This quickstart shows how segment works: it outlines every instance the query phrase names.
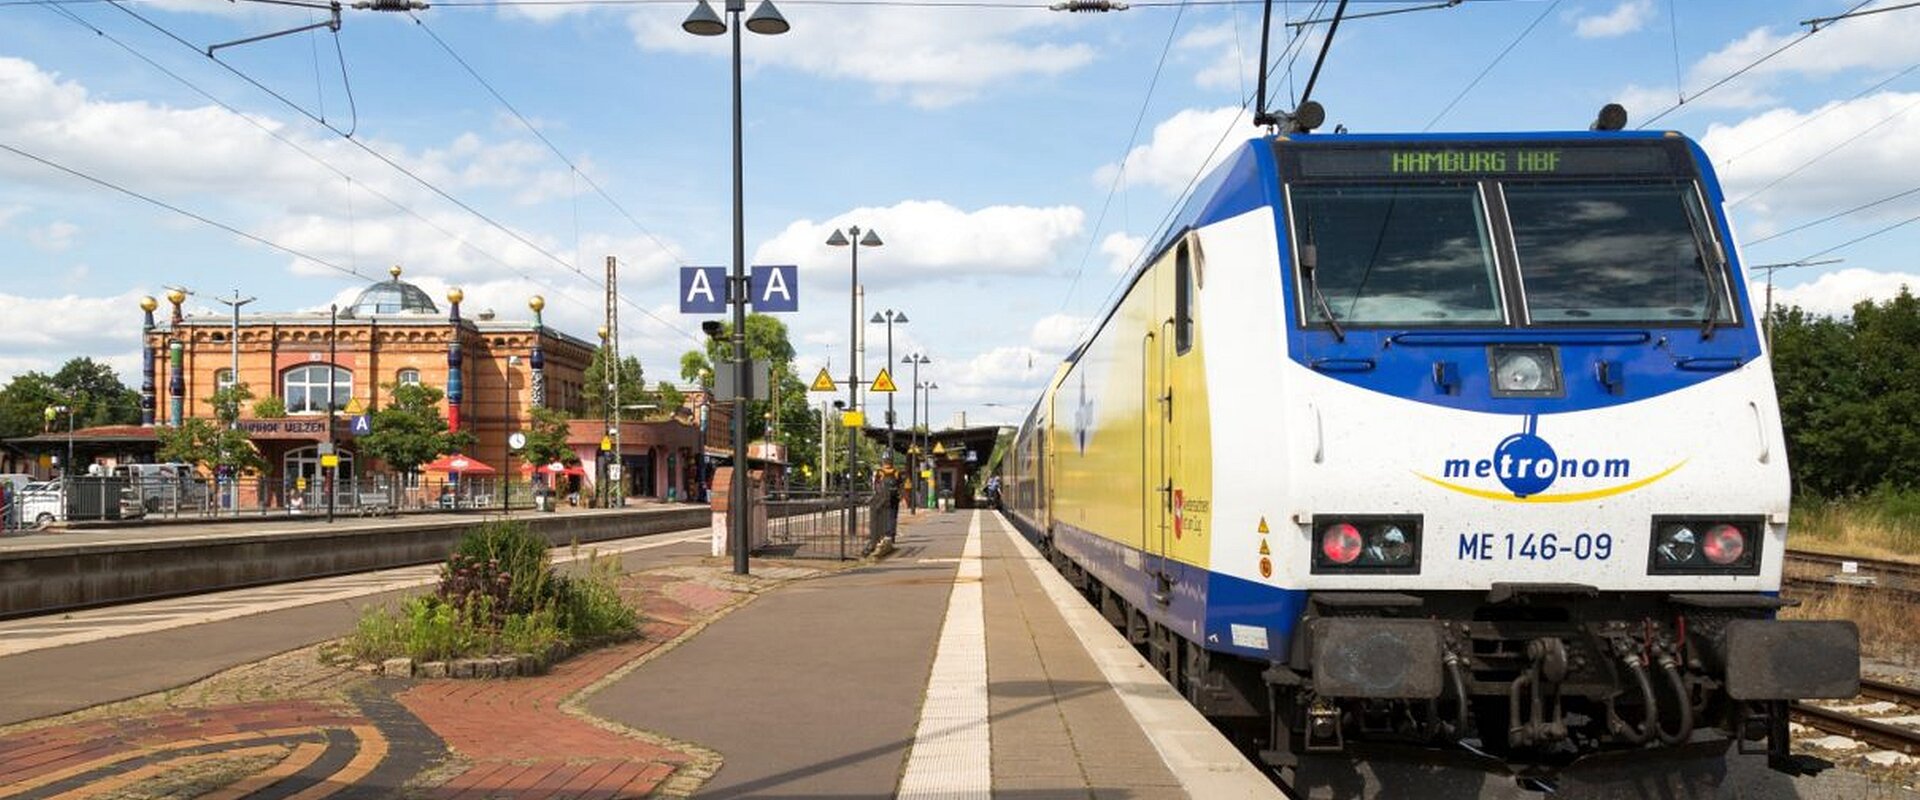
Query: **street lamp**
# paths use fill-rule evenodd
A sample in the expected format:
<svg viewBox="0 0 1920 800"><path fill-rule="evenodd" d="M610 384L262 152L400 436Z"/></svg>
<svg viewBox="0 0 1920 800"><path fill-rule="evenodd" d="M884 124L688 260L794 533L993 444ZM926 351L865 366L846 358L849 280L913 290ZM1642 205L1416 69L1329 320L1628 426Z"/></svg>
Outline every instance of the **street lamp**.
<svg viewBox="0 0 1920 800"><path fill-rule="evenodd" d="M1845 260L1836 258L1817 261L1802 260L1790 262L1773 263L1748 266L1749 271L1766 270L1765 312L1763 318L1765 326L1767 349L1770 355L1772 351L1772 341L1773 323L1771 318L1773 307L1773 273L1780 269L1835 264Z"/></svg>
<svg viewBox="0 0 1920 800"><path fill-rule="evenodd" d="M747 537L748 533L746 449L745 391L749 379L745 339L748 286L745 267L741 90L740 15L744 10L745 0L726 0L726 12L734 18L731 26L720 17L706 0L699 0L695 8L683 22L683 29L688 33L701 36L715 36L732 31L732 81L733 255L729 297L734 316L732 336L735 377L735 412L732 416L735 478L732 484L731 535L734 545L734 573L744 575L749 572ZM763 0L743 25L756 34L775 35L786 33L791 27L769 0Z"/></svg>
<svg viewBox="0 0 1920 800"><path fill-rule="evenodd" d="M240 412L238 406L238 393L240 385L238 336L240 311L241 307L256 300L253 296L242 298L237 287L231 298L215 297L216 301L230 306L232 310L232 323L229 337L231 356L230 374L231 382L226 411L232 415L228 427L237 431ZM221 455L222 465L229 472L226 476L227 500L228 508L238 512L237 487L237 469L226 463L227 455L223 445ZM332 374L330 370L328 379L330 398L332 387Z"/></svg>
<svg viewBox="0 0 1920 800"><path fill-rule="evenodd" d="M922 394L925 404L924 420L926 425L924 440L923 456L927 461L928 469L930 473L934 464L933 451L931 413L931 400L932 392L940 387L937 383L930 380L922 388ZM938 493L930 474L927 486L929 499L934 499L937 506Z"/></svg>
<svg viewBox="0 0 1920 800"><path fill-rule="evenodd" d="M876 312L870 321L876 324L885 322L887 334L887 353L885 363L891 365L893 357L893 340L891 328L894 323L905 324L909 321L905 314L891 309L887 309L882 312ZM894 395L898 392L888 392L887 397L887 409L886 416L888 457L892 459L894 448L894 431L896 417L894 407Z"/></svg>
<svg viewBox="0 0 1920 800"><path fill-rule="evenodd" d="M835 247L849 247L851 259L850 284L850 299L849 379L847 407L849 411L860 411L857 393L860 386L858 344L860 339L858 313L859 292L858 271L858 253L860 247L878 247L884 244L874 230L863 231L857 226L850 226L844 233L836 227L825 243ZM848 440L848 489L852 490L857 469L857 438L850 436Z"/></svg>
<svg viewBox="0 0 1920 800"><path fill-rule="evenodd" d="M73 433L74 429L74 406L70 403L46 407L43 413L47 427L51 427L53 420L63 413L67 418L66 460L62 464L62 479L72 476L74 453Z"/></svg>
<svg viewBox="0 0 1920 800"><path fill-rule="evenodd" d="M914 353L904 357L900 363L912 365L910 384L913 391L911 399L911 413L912 423L910 427L910 451L918 449L913 446L918 438L919 414L919 394L922 387L918 379L918 368L932 361L922 353ZM917 487L917 466L910 458L909 471L909 480Z"/></svg>

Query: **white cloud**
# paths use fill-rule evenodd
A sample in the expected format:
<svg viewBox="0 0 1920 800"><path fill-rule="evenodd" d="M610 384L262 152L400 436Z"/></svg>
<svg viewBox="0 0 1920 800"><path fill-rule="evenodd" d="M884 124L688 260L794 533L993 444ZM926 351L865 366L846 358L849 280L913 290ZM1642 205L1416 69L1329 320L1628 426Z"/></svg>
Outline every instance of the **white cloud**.
<svg viewBox="0 0 1920 800"><path fill-rule="evenodd" d="M992 206L968 212L941 201L908 200L886 208L858 208L824 221L798 220L754 251L753 263L836 265L849 261L846 247L830 247L824 243L834 229L856 225L873 231L885 242L881 248L861 248L862 284L868 287L905 284L935 279L963 279L987 275L1036 274L1054 266L1081 234L1085 213L1075 207Z"/></svg>
<svg viewBox="0 0 1920 800"><path fill-rule="evenodd" d="M1136 185L1154 186L1173 194L1181 193L1195 176L1216 165L1232 152L1235 131L1250 137L1257 132L1246 120L1246 111L1236 105L1208 110L1185 109L1155 126L1149 143L1135 147L1119 165L1109 164L1097 170L1094 177L1095 183L1102 188L1112 185L1116 175L1120 176L1122 189Z"/></svg>
<svg viewBox="0 0 1920 800"><path fill-rule="evenodd" d="M1042 318L1034 323L1031 332L1031 345L1036 351L1055 354L1049 361L1056 361L1077 345L1089 322L1089 318L1063 313L1055 313Z"/></svg>
<svg viewBox="0 0 1920 800"><path fill-rule="evenodd" d="M1699 141L1715 162L1730 201L1738 202L1737 210L1763 222L1783 217L1795 220L1857 205L1920 185L1920 125L1910 124L1920 113L1920 93L1883 92L1850 102L1834 103L1804 113L1784 108L1770 110L1732 124L1710 126ZM1912 207L1893 204L1868 213L1864 218L1910 215ZM1800 170L1750 200L1742 199L1796 170ZM1804 127L1797 127L1817 113L1820 118Z"/></svg>
<svg viewBox="0 0 1920 800"><path fill-rule="evenodd" d="M555 270L553 261L335 136L302 133L269 116L244 118L217 106L179 107L97 98L81 85L20 59L0 57L0 137L19 148L340 265L359 264L364 274L377 277L384 265L398 260L413 274L435 273L458 279L502 279L534 269ZM361 140L444 190L471 201L477 193L523 206L580 191L583 185L564 168L554 169L546 150L523 140L493 141L465 132L438 146L413 151L389 142ZM25 159L0 159L0 179L65 192L77 191L74 178ZM647 238L623 239L583 237L585 252L622 254L656 271L672 260ZM77 231L57 221L41 229L35 244L57 250ZM112 196L134 212L184 226L192 224L127 198ZM564 258L566 248L553 238L522 230L519 235ZM290 270L297 274L336 274L323 265L290 258ZM261 128L273 131L333 166L316 164ZM398 202L430 221L425 223L393 205Z"/></svg>
<svg viewBox="0 0 1920 800"><path fill-rule="evenodd" d="M1882 272L1860 268L1846 268L1822 275L1808 283L1790 287L1780 286L1776 276L1773 301L1776 307L1798 306L1812 313L1833 316L1850 316L1854 305L1864 300L1884 301L1896 297L1903 287L1911 291L1920 291L1920 273ZM1759 306L1765 296L1765 280L1751 282L1749 294Z"/></svg>
<svg viewBox="0 0 1920 800"><path fill-rule="evenodd" d="M45 226L37 227L27 231L28 241L35 247L46 252L57 252L66 250L72 245L74 235L80 231L80 226L64 221L55 221Z"/></svg>
<svg viewBox="0 0 1920 800"><path fill-rule="evenodd" d="M0 319L31 322L0 326L0 375L15 375L29 370L54 371L70 358L84 356L107 361L120 371L123 381L134 378L136 388L143 313L138 306L139 299L150 292L136 289L111 296L90 296L75 294L41 297L0 293ZM11 267L0 270L11 274Z"/></svg>
<svg viewBox="0 0 1920 800"><path fill-rule="evenodd" d="M1088 45L1046 41L1043 34L1061 23L1061 15L936 8L898 9L810 6L805 20L796 20L790 33L773 37L755 36L742 57L755 66L775 65L832 78L849 78L873 84L886 96L905 96L914 106L939 108L970 100L989 87L1063 74L1091 63L1095 51ZM644 49L726 56L726 37L695 37L680 29L684 8L672 7L641 11L628 19L637 43Z"/></svg>
<svg viewBox="0 0 1920 800"><path fill-rule="evenodd" d="M1124 274L1137 262L1146 243L1146 238L1129 235L1123 232L1114 232L1103 238L1099 247L1101 253L1109 258L1108 272L1115 275Z"/></svg>
<svg viewBox="0 0 1920 800"><path fill-rule="evenodd" d="M1180 52L1197 56L1203 65L1195 74L1195 85L1205 89L1241 91L1247 87L1256 68L1257 48L1250 50L1242 45L1236 25L1232 20L1215 25L1198 27L1181 36L1175 45Z"/></svg>
<svg viewBox="0 0 1920 800"><path fill-rule="evenodd" d="M1652 17L1654 10L1652 0L1622 0L1612 11L1605 14L1577 17L1575 33L1582 38L1611 38L1633 33L1643 28Z"/></svg>

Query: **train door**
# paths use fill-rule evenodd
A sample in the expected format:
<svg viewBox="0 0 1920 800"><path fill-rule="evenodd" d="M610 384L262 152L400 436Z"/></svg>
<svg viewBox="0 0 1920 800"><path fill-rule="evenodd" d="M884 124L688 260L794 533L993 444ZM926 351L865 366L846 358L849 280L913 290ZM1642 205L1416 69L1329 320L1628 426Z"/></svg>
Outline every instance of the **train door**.
<svg viewBox="0 0 1920 800"><path fill-rule="evenodd" d="M1170 603L1177 586L1186 578L1184 565L1175 555L1181 505L1179 464L1174 433L1174 360L1187 350L1191 341L1192 268L1189 243L1185 240L1176 245L1171 264L1160 264L1151 275L1155 326L1147 334L1144 411L1147 436L1144 443L1148 456L1143 472L1149 484L1145 505L1150 524L1146 532L1154 601L1163 606Z"/></svg>

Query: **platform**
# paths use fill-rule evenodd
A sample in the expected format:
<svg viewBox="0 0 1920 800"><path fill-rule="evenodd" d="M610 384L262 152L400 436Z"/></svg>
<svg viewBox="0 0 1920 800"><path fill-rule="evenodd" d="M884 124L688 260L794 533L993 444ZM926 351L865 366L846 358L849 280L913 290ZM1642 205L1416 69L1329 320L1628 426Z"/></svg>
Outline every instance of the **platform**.
<svg viewBox="0 0 1920 800"><path fill-rule="evenodd" d="M1271 784L1159 678L1140 655L995 513L962 511L903 517L898 553L876 565L790 584L719 620L692 639L602 688L585 706L597 717L714 749L724 764L698 794L708 798L789 797L1016 798L1031 797L1280 797Z"/></svg>

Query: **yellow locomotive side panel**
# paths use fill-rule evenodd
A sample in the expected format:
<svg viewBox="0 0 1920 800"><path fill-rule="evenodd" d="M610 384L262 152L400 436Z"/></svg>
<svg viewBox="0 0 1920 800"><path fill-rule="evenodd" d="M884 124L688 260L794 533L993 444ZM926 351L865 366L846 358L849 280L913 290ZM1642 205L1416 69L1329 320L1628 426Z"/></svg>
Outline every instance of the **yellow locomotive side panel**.
<svg viewBox="0 0 1920 800"><path fill-rule="evenodd" d="M1168 554L1177 560L1205 569L1211 568L1213 535L1210 527L1213 493L1210 409L1205 370L1205 321L1199 313L1199 293L1204 290L1205 268L1197 234L1191 236L1155 267L1165 277L1155 285L1164 289L1162 308L1174 309L1174 317L1179 317L1179 281L1185 277L1188 290L1186 347L1182 351L1178 323L1168 326L1168 378L1170 419L1167 434L1170 493L1168 514L1170 535ZM1186 269L1179 268L1184 256Z"/></svg>

